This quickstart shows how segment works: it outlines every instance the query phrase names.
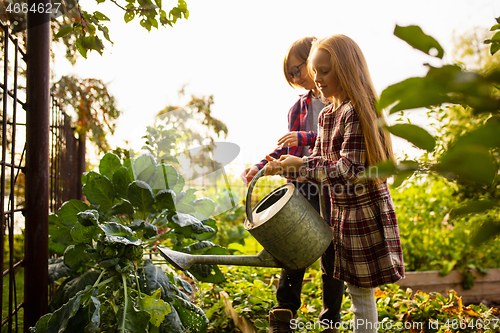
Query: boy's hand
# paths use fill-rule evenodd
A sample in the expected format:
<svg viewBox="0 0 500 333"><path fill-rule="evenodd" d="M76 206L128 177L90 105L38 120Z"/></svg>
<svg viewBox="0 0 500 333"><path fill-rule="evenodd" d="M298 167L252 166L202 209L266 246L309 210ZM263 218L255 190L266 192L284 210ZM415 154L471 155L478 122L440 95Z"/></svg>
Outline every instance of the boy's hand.
<svg viewBox="0 0 500 333"><path fill-rule="evenodd" d="M293 132L289 132L282 137L278 140L278 145L282 146L283 147L287 147L298 146L299 143L298 138L298 132L294 131Z"/></svg>
<svg viewBox="0 0 500 333"><path fill-rule="evenodd" d="M256 174L259 170L257 166L254 165L248 168L247 168L242 172L241 177L245 185L248 186L248 185L252 180Z"/></svg>

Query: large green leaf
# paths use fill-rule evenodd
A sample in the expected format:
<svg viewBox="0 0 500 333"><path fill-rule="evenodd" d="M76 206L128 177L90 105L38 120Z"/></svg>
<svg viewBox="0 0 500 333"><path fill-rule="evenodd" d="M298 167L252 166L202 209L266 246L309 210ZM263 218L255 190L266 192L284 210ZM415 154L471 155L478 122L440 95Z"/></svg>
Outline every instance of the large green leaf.
<svg viewBox="0 0 500 333"><path fill-rule="evenodd" d="M184 327L188 327L194 333L204 333L208 326L208 320L202 309L190 302L176 295L173 304L177 312Z"/></svg>
<svg viewBox="0 0 500 333"><path fill-rule="evenodd" d="M189 270L189 271L197 280L210 283L220 283L225 280L225 276L220 270L217 265L194 264ZM214 246L207 249L202 255L228 255L226 249L219 246Z"/></svg>
<svg viewBox="0 0 500 333"><path fill-rule="evenodd" d="M92 225L93 226L84 226L80 223L78 222L72 227L70 232L74 242L79 243L84 243L91 244L93 238L97 231L97 227Z"/></svg>
<svg viewBox="0 0 500 333"><path fill-rule="evenodd" d="M169 313L171 312L171 308L169 303L167 303L160 298L161 294L161 289L157 289L151 296L145 294L141 295L141 298L139 304L141 310L148 312L151 316L150 321L154 326L159 327L162 322Z"/></svg>
<svg viewBox="0 0 500 333"><path fill-rule="evenodd" d="M90 297L91 304L90 302L89 310L93 310L92 315L90 318L90 322L87 325L84 330L85 333L90 333L97 332L100 326L100 310L101 304L98 298L94 295Z"/></svg>
<svg viewBox="0 0 500 333"><path fill-rule="evenodd" d="M127 196L132 205L136 207L141 213L153 212L154 195L152 190L149 185L145 182L141 181L133 181L129 186L127 192Z"/></svg>
<svg viewBox="0 0 500 333"><path fill-rule="evenodd" d="M399 187L402 183L403 185L404 181L411 177L419 168L419 164L414 161L408 160L406 161L402 161L395 167L399 170L398 171L395 176L394 179L392 186L395 187Z"/></svg>
<svg viewBox="0 0 500 333"><path fill-rule="evenodd" d="M130 228L119 223L113 222L108 222L99 225L100 229L107 235L114 236L133 236L133 232Z"/></svg>
<svg viewBox="0 0 500 333"><path fill-rule="evenodd" d="M64 264L74 270L78 270L84 263L88 261L89 258L86 252L86 250L90 248L87 244L79 244L75 245L69 245L64 254Z"/></svg>
<svg viewBox="0 0 500 333"><path fill-rule="evenodd" d="M477 231L472 235L472 239L471 241L474 246L478 246L492 239L500 234L500 223L491 219L487 219L489 220L484 221Z"/></svg>
<svg viewBox="0 0 500 333"><path fill-rule="evenodd" d="M59 287L54 294L50 301L49 307L49 311L53 312L67 302L71 298L75 296L79 291L84 290L86 286L93 285L97 280L101 273L101 271L93 270L71 278L66 279Z"/></svg>
<svg viewBox="0 0 500 333"><path fill-rule="evenodd" d="M178 196L183 189L185 185L185 178L180 174L179 173L179 177L177 182L173 189L173 190Z"/></svg>
<svg viewBox="0 0 500 333"><path fill-rule="evenodd" d="M145 311L137 310L134 305L134 300L128 294L128 306L126 310L123 305L117 314L117 319L119 323L119 329L121 332L132 333L146 333L148 332L147 328L151 317L149 313Z"/></svg>
<svg viewBox="0 0 500 333"><path fill-rule="evenodd" d="M438 68L430 67L426 77L414 77L388 87L382 92L376 108L380 111L390 106L390 113L406 110L424 107L430 107L447 103L467 105L473 108L473 113L490 112L500 109L500 102L491 92L494 85L494 75L486 77L478 73L464 71L457 65L447 65Z"/></svg>
<svg viewBox="0 0 500 333"><path fill-rule="evenodd" d="M99 211L104 213L108 211L112 208L114 200L116 193L114 189L113 185L109 179L105 176L101 176L92 179L87 182L83 187L83 192L89 202L94 205L98 207Z"/></svg>
<svg viewBox="0 0 500 333"><path fill-rule="evenodd" d="M387 178L397 173L397 168L396 164L392 161L391 160L387 160L373 166L370 166L361 173L360 172L359 176L361 179L370 178Z"/></svg>
<svg viewBox="0 0 500 333"><path fill-rule="evenodd" d="M203 282L212 283L219 283L223 282L226 278L220 270L218 266L214 265L194 264L188 271L198 280Z"/></svg>
<svg viewBox="0 0 500 333"><path fill-rule="evenodd" d="M127 198L127 190L130 183L132 182L132 177L131 179L129 171L126 167L122 167L118 169L117 169L113 175L113 184L117 193L119 197L123 198Z"/></svg>
<svg viewBox="0 0 500 333"><path fill-rule="evenodd" d="M71 227L66 226L61 223L58 216L54 214L49 214L49 250L54 253L61 255L63 254L67 246L74 243L71 234Z"/></svg>
<svg viewBox="0 0 500 333"><path fill-rule="evenodd" d="M141 154L134 160L133 165L133 170L136 181L137 180L148 182L155 172L157 167L155 159L151 154Z"/></svg>
<svg viewBox="0 0 500 333"><path fill-rule="evenodd" d="M69 321L72 317L76 315L82 304L82 299L85 293L91 292L92 288L88 285L87 289L82 291L78 293L73 297L65 304L52 313L48 313L39 320L32 332L38 332L36 333L47 332L52 333L61 332L65 332L67 326Z"/></svg>
<svg viewBox="0 0 500 333"><path fill-rule="evenodd" d="M156 194L155 202L157 209L161 211L167 209L171 211L175 211L176 210L175 205L176 200L176 196L175 192L169 189L168 190L164 190L160 191Z"/></svg>
<svg viewBox="0 0 500 333"><path fill-rule="evenodd" d="M152 295L156 290L161 289L161 299L169 302L173 300L173 289L169 279L163 270L158 266L153 265L151 259L146 259L141 270L140 271L139 276L141 284L141 290L150 295Z"/></svg>
<svg viewBox="0 0 500 333"><path fill-rule="evenodd" d="M391 133L399 137L403 138L412 143L417 147L428 151L432 151L434 149L436 142L435 138L431 135L424 129L416 125L408 124L394 124L396 125L386 127Z"/></svg>
<svg viewBox="0 0 500 333"><path fill-rule="evenodd" d="M182 191L177 195L176 200L176 210L177 210L183 213L194 213L196 212L195 208L192 203L196 198L195 192L199 191L191 188L186 191Z"/></svg>
<svg viewBox="0 0 500 333"><path fill-rule="evenodd" d="M99 170L100 174L106 176L109 180L113 179L113 175L118 169L122 167L120 159L118 156L112 153L106 153L101 159L99 165Z"/></svg>
<svg viewBox="0 0 500 333"><path fill-rule="evenodd" d="M177 333L184 333L187 331L186 330L182 324L178 312L174 309L176 308L172 307L170 312L166 317L160 328L160 332Z"/></svg>
<svg viewBox="0 0 500 333"><path fill-rule="evenodd" d="M439 163L435 166L435 170L446 177L453 179L457 177L461 179L479 183L487 185L491 183L497 172L495 162L489 152L484 146L468 145L468 146L453 148L444 153Z"/></svg>
<svg viewBox="0 0 500 333"><path fill-rule="evenodd" d="M432 37L425 34L419 26L413 26L402 27L397 25L394 31L394 35L400 38L405 41L410 45L415 48L425 53L442 59L444 51L440 44Z"/></svg>
<svg viewBox="0 0 500 333"><path fill-rule="evenodd" d="M500 148L500 117L491 117L487 123L467 132L456 140L454 144L454 149L461 146L474 145L481 145L487 148Z"/></svg>
<svg viewBox="0 0 500 333"><path fill-rule="evenodd" d="M91 180L97 178L101 177L102 176L98 173L94 171L90 171L82 174L81 179L82 185L84 185Z"/></svg>
<svg viewBox="0 0 500 333"><path fill-rule="evenodd" d="M83 212L79 212L77 215L78 221L81 224L86 227L88 226L92 226L92 225L96 226L99 224L98 217L99 219L99 214L97 210L90 210L90 209Z"/></svg>
<svg viewBox="0 0 500 333"><path fill-rule="evenodd" d="M126 199L122 199L120 203L115 204L112 208L112 214L116 216L128 215L128 216L131 220L134 216L134 208L131 203L127 200Z"/></svg>
<svg viewBox="0 0 500 333"><path fill-rule="evenodd" d="M70 276L73 271L73 270L64 263L64 259L63 257L59 257L54 259L49 259L48 274L49 280L49 284L53 283L54 282L63 277L65 277Z"/></svg>
<svg viewBox="0 0 500 333"><path fill-rule="evenodd" d="M178 172L176 170L172 165L160 164L157 168L154 174L149 183L153 191L158 191L168 189L173 189L177 183L179 176Z"/></svg>
<svg viewBox="0 0 500 333"><path fill-rule="evenodd" d="M190 237L193 233L200 234L206 232L211 232L215 231L209 226L205 226L202 222L195 217L191 215L177 212L178 213L171 217L171 221L176 226L175 229L183 233L186 237Z"/></svg>
<svg viewBox="0 0 500 333"><path fill-rule="evenodd" d="M72 227L78 220L77 214L84 211L88 210L89 206L83 202L79 200L73 200L75 199L64 202L58 212L59 221L63 225L70 227Z"/></svg>
<svg viewBox="0 0 500 333"><path fill-rule="evenodd" d="M210 219L206 219L202 221L201 222L206 226L212 228L213 231L209 231L205 232L195 235L195 238L201 240L209 240L215 237L217 233L218 229L217 226L217 222L215 219L211 218Z"/></svg>
<svg viewBox="0 0 500 333"><path fill-rule="evenodd" d="M192 244L182 250L184 251L195 254L195 253L199 253L203 252L209 248L211 248L215 246L215 244L209 241L205 240Z"/></svg>
<svg viewBox="0 0 500 333"><path fill-rule="evenodd" d="M215 205L214 201L209 198L201 198L193 201L192 204L197 214L203 219L210 217L214 212L215 210Z"/></svg>
<svg viewBox="0 0 500 333"><path fill-rule="evenodd" d="M437 105L445 103L451 102L451 98L443 91L442 87L435 82L431 82L425 77L413 77L388 87L381 93L377 106L379 111L391 106L390 111L391 114L399 111Z"/></svg>
<svg viewBox="0 0 500 333"><path fill-rule="evenodd" d="M129 226L132 230L136 232L139 231L143 231L143 234L144 238L148 239L154 237L158 235L158 230L156 226L149 223L143 220L134 220Z"/></svg>
<svg viewBox="0 0 500 333"><path fill-rule="evenodd" d="M471 201L457 208L453 209L450 213L450 217L455 218L464 215L475 213L481 213L488 210L493 208L499 205L499 201L491 199L483 199Z"/></svg>

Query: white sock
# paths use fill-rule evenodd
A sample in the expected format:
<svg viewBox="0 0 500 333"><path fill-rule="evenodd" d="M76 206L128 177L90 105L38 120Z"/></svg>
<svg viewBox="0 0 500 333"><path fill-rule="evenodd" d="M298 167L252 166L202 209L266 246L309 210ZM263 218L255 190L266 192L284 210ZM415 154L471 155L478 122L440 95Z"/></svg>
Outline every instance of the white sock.
<svg viewBox="0 0 500 333"><path fill-rule="evenodd" d="M375 296L375 288L360 288L348 283L347 292L351 295L352 305L351 310L354 314L354 333L376 333L378 325L378 317Z"/></svg>

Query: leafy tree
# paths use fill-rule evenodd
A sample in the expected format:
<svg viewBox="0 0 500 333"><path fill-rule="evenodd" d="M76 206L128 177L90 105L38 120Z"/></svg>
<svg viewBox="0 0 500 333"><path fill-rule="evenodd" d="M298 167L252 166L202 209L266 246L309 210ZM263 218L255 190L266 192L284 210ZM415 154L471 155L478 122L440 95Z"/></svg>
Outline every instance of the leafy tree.
<svg viewBox="0 0 500 333"><path fill-rule="evenodd" d="M89 139L96 144L100 151L104 152L109 151L110 147L106 138L106 132L114 133L116 119L120 116L120 112L116 107L115 99L108 91L106 84L98 79L82 79L72 76L63 76L59 81L54 83L52 87L52 93L62 105L70 106L76 115L76 132L81 135L91 132ZM70 114L69 109L65 111Z"/></svg>
<svg viewBox="0 0 500 333"><path fill-rule="evenodd" d="M97 11L90 13L81 8L80 3L76 0L52 0L53 8L59 10L52 16L51 25L53 41L61 40L67 48L66 57L74 64L77 57L77 53L86 58L89 51L96 51L102 54L105 42L112 44L110 32L106 24L109 20L108 16L104 13ZM178 0L174 7L159 0L152 1L148 0L107 0L114 4L120 10L124 11L124 22L129 22L135 20L144 28L149 31L154 27L165 26L172 26L180 19L189 17L189 12L187 8L187 3L183 0ZM20 33L24 34L26 27L26 12L22 10L11 10L14 8L22 8L22 3L26 4L26 0L0 0L0 19L9 26L14 34ZM106 2L106 0L95 0L98 4ZM11 11L7 10L10 4Z"/></svg>
<svg viewBox="0 0 500 333"><path fill-rule="evenodd" d="M80 134L90 131L90 140L95 143L100 151L109 151L109 146L105 135L107 131L113 133L116 119L120 116L120 112L116 107L114 98L108 91L105 83L96 79L82 79L72 76L63 76L52 88L52 93L66 105L70 105L77 115L75 122L76 132ZM90 13L81 8L80 3L76 0L68 0L64 1L52 0L53 8L58 8L58 15L53 15L51 21L52 43L61 43L65 46L67 59L74 65L79 56L86 58L89 50L93 50L102 54L104 47L103 39L112 45L109 30L105 23L110 20L104 13L97 11ZM149 31L153 27L158 28L159 24L163 26L172 26L181 18L188 18L189 14L185 0L179 0L169 11L165 11L166 5L160 0L129 0L125 1L115 0L109 0L124 12L124 19L127 23L135 19L144 28ZM26 39L26 12L22 6L26 4L26 0L0 0L0 19L10 27L11 33L21 35L21 41L25 43ZM95 0L100 4L107 0Z"/></svg>
<svg viewBox="0 0 500 333"><path fill-rule="evenodd" d="M146 135L143 137L146 141L143 148L155 156L158 161L167 161L179 165L178 157L183 156L184 164L184 169L188 169L193 173L189 176L194 179L209 169L216 170L223 166L213 159L213 152L216 147L215 139L221 137L227 137L228 129L223 122L212 115L211 108L214 102L212 95L199 97L191 95L191 99L184 107L172 106L167 106L157 114L154 125L148 126ZM184 88L180 92L180 96L184 95Z"/></svg>

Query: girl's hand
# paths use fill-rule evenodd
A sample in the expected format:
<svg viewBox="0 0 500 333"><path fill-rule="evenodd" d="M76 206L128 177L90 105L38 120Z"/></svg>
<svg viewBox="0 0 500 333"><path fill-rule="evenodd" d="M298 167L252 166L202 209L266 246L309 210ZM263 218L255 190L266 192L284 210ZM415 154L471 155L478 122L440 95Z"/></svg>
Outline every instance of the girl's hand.
<svg viewBox="0 0 500 333"><path fill-rule="evenodd" d="M283 147L287 147L298 146L299 143L298 138L298 132L294 131L295 132L289 132L282 137L278 140L278 145L280 145Z"/></svg>
<svg viewBox="0 0 500 333"><path fill-rule="evenodd" d="M266 169L264 173L266 175L281 175L285 172L290 173L298 172L302 164L302 158L296 156L290 155L283 155L277 160L267 154L266 159L270 162L266 164Z"/></svg>

